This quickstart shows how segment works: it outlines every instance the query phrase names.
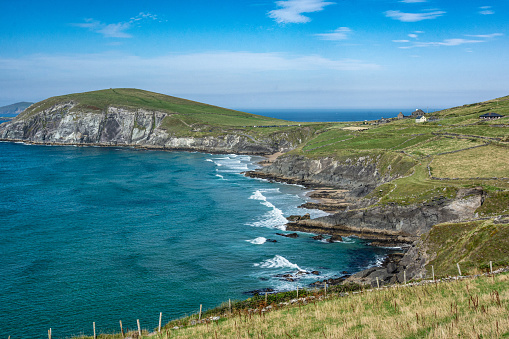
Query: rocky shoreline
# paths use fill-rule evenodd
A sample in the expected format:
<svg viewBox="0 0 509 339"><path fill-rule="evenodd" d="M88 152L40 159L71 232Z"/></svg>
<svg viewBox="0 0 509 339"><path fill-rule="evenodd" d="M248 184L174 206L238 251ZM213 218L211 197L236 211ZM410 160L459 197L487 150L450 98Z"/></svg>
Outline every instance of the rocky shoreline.
<svg viewBox="0 0 509 339"><path fill-rule="evenodd" d="M366 181L350 167L349 172L359 181L341 175L337 181L329 174L325 179L322 172L327 171L327 166L316 166L316 160L309 160L306 165L301 157L289 156L291 157L279 157L264 161L261 169L244 173L246 176L263 179L273 182L281 182L301 185L312 190L308 197L318 201L305 203L300 207L318 209L330 213L328 216L312 219L307 216L291 216L286 226L286 230L292 232L302 232L315 234L319 237L325 235L338 238L352 236L369 240L371 246L399 248L400 252L389 255L380 267L373 267L354 274L327 280L330 285L353 282L363 284L385 284L402 283L411 279L426 279L425 266L428 260L426 250L419 237L430 230L432 226L439 223L460 221L475 218L474 212L482 203L486 193L480 188L460 189L453 199L442 197L420 205L399 206L395 204L385 205L378 205L376 200L363 198L376 186L373 180L373 172L369 173L365 168L361 171L368 172ZM308 168L307 173L302 173L303 168ZM314 284L322 284L326 281L318 281Z"/></svg>

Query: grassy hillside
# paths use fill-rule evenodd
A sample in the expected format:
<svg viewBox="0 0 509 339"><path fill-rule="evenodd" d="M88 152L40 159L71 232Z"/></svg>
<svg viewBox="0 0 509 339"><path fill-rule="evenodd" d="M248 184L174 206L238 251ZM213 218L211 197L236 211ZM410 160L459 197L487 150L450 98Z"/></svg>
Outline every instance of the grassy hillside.
<svg viewBox="0 0 509 339"><path fill-rule="evenodd" d="M494 268L505 266L509 266L509 218L496 220L492 219L486 220L479 220L462 223L452 223L435 225L429 233L423 236L424 240L428 248L428 252L431 256L431 260L427 266L427 270L431 277L431 266L433 265L437 276L453 276L458 274L457 265L458 262L463 274L475 274L488 268L490 260Z"/></svg>
<svg viewBox="0 0 509 339"><path fill-rule="evenodd" d="M414 119L393 119L389 123L379 124L377 122L342 123L326 126L293 152L310 158L333 157L339 160L354 159L368 156L373 158L383 153L385 161L378 165L382 171L386 169L402 177L378 188L371 196L381 198L380 203L397 203L402 204L421 203L440 196L453 197L458 188L481 186L490 193L487 201L509 189L509 105L509 96L480 103L462 106L425 115L440 120L432 122L416 123ZM495 112L508 117L491 121L481 121L478 116L488 112ZM366 130L352 130L352 127L367 128ZM502 211L493 209L493 215Z"/></svg>
<svg viewBox="0 0 509 339"><path fill-rule="evenodd" d="M260 308L251 313L243 311L232 316L194 326L172 329L178 322L173 323L164 328L161 334L149 335L148 331L144 331L143 338L157 338L161 339L174 338L450 338L454 337L475 338L499 338L509 336L509 322L507 316L509 309L509 274L505 273L494 277L483 277L444 283L366 291L362 293L329 295L325 300L318 301L322 296L317 295L310 299L301 299L290 306L272 305L274 310L262 313ZM101 339L111 339L122 338L120 334L114 335L103 334L97 337Z"/></svg>

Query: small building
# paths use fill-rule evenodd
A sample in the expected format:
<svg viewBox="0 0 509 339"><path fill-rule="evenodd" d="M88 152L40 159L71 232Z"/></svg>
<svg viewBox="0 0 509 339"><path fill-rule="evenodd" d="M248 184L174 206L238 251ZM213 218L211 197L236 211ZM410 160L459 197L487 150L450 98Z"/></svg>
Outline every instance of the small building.
<svg viewBox="0 0 509 339"><path fill-rule="evenodd" d="M416 116L416 123L420 123L428 121L426 120L428 119L424 116Z"/></svg>
<svg viewBox="0 0 509 339"><path fill-rule="evenodd" d="M405 117L401 111L397 116L397 119L404 119Z"/></svg>
<svg viewBox="0 0 509 339"><path fill-rule="evenodd" d="M487 113L480 116L479 118L485 120L490 120L503 118L504 116L501 115L493 112L489 112L491 113Z"/></svg>
<svg viewBox="0 0 509 339"><path fill-rule="evenodd" d="M412 112L411 116L415 118L417 118L419 116L424 116L425 112L420 109L417 109L413 112Z"/></svg>

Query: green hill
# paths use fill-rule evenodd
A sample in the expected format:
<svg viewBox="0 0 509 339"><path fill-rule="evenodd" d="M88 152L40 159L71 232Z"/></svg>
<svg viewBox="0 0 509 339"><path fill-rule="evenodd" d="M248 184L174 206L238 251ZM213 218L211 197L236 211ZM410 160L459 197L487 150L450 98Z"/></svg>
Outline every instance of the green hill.
<svg viewBox="0 0 509 339"><path fill-rule="evenodd" d="M283 125L289 123L285 121L228 109L193 101L157 93L137 89L125 88L118 88L114 89L110 89L64 95L49 98L34 105L34 108L24 113L29 116L49 108L54 105L67 102L73 102L78 104L72 110L77 111L99 113L104 112L109 107L123 107L129 109L139 109L152 110L175 114L186 123L205 123L229 126L238 126L258 124L263 125Z"/></svg>

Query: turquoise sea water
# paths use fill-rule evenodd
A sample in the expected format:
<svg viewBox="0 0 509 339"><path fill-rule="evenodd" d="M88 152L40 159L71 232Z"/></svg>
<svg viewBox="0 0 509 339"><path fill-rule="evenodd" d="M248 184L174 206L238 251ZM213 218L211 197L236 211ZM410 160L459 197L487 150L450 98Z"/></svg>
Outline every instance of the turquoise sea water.
<svg viewBox="0 0 509 339"><path fill-rule="evenodd" d="M54 339L83 334L92 335L92 321L101 333L118 331L118 320L131 329L139 318L143 328L152 329L157 327L159 312L163 312L163 322L198 311L200 303L206 310L230 299L247 299L246 291L268 287L282 290L305 286L314 281L341 275L342 271L354 272L376 264L389 250L369 247L361 240L347 237L344 243L329 244L311 239L309 234L301 234L297 240L278 236L286 216L308 212L296 207L305 201L306 190L300 187L247 178L239 172L256 168L257 157L176 152L144 151L126 148L64 147L38 146L0 142L0 333L11 338L47 338L47 329L52 328ZM283 281L274 275L293 272L319 270L320 276L306 276L295 282ZM325 214L320 211L309 211L313 217ZM267 242L266 239L276 239L277 243Z"/></svg>

